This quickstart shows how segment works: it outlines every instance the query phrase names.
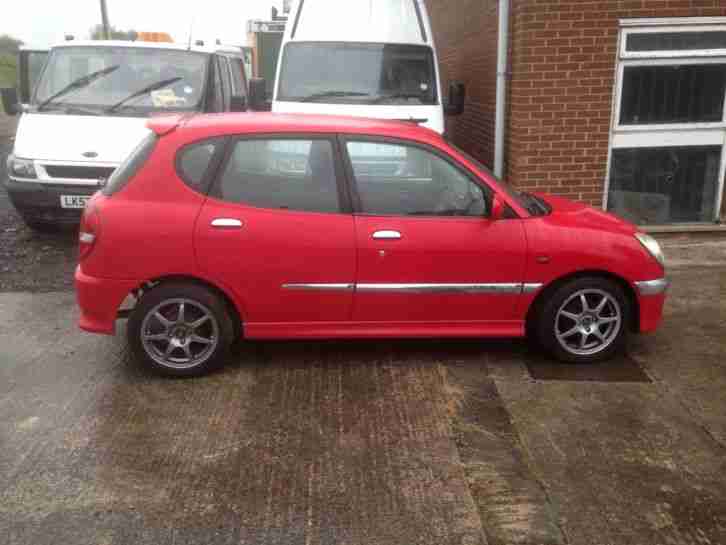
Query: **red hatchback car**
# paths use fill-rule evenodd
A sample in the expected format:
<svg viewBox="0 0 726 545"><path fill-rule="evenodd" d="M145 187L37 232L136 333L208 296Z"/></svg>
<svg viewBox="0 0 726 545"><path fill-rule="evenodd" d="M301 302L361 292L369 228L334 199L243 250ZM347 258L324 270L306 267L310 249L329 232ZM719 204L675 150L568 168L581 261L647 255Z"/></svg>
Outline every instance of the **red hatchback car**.
<svg viewBox="0 0 726 545"><path fill-rule="evenodd" d="M135 305L129 314L128 339L136 355L157 371L176 376L200 375L220 364L234 339L301 339L405 337L528 337L565 362L586 363L608 358L622 348L627 332L652 332L660 322L667 284L661 250L654 239L607 213L559 198L517 192L494 179L487 169L435 133L407 123L335 117L262 114L227 114L161 117L148 122L151 132L87 205L80 228L80 264L75 272L82 330L113 335L121 304L130 296Z"/></svg>

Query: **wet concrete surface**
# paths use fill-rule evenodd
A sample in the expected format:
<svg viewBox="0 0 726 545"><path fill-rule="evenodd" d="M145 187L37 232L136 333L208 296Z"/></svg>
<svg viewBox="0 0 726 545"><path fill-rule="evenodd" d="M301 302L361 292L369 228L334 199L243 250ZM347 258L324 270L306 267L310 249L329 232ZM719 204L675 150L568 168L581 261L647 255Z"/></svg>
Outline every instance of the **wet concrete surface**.
<svg viewBox="0 0 726 545"><path fill-rule="evenodd" d="M133 363L123 339L80 334L71 283L75 243L71 236L0 230L0 382L0 544L438 544L717 545L726 540L726 240L672 238L665 242L673 283L663 326L655 335L631 338L625 358L593 367L563 366L540 356L521 341L451 341L248 343L238 348L222 371L206 378L180 381L154 377ZM18 224L12 210L0 207L0 225ZM41 255L46 245L47 260L23 259L22 250L32 248L31 256Z"/></svg>

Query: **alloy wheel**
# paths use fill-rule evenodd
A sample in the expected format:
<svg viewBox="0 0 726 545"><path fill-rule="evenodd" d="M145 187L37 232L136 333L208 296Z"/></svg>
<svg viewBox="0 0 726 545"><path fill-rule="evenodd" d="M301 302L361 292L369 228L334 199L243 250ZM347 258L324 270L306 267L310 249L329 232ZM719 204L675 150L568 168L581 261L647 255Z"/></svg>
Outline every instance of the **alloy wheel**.
<svg viewBox="0 0 726 545"><path fill-rule="evenodd" d="M618 336L622 325L622 311L618 302L613 296L603 290L595 289L583 289L572 294L560 307L556 315L554 327L556 339L562 348L569 353L580 356L588 356L596 354L608 348Z"/></svg>

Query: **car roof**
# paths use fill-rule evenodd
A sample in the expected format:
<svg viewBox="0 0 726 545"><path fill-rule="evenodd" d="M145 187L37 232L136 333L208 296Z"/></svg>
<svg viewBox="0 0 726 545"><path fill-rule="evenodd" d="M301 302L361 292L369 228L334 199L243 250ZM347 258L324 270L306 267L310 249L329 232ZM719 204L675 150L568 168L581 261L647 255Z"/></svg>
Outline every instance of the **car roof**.
<svg viewBox="0 0 726 545"><path fill-rule="evenodd" d="M267 113L224 113L220 114L198 114L191 116L160 116L149 119L148 126L158 134L165 134L175 125L178 130L191 139L201 136L208 137L241 134L265 133L269 134L304 133L344 133L416 140L427 143L441 142L441 136L434 131L403 120L386 120L369 118L323 115Z"/></svg>

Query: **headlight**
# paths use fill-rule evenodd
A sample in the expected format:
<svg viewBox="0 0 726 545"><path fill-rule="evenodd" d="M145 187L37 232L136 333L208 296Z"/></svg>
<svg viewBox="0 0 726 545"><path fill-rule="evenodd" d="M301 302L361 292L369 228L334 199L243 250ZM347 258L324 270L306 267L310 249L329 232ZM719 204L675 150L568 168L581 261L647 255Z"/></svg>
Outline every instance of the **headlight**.
<svg viewBox="0 0 726 545"><path fill-rule="evenodd" d="M13 176L18 178L35 179L38 177L32 160L18 158L11 154L8 156L7 163L7 170L10 176Z"/></svg>
<svg viewBox="0 0 726 545"><path fill-rule="evenodd" d="M642 245L659 264L665 269L665 258L660 246L658 242L651 236L647 234L643 233L636 233L635 236Z"/></svg>

